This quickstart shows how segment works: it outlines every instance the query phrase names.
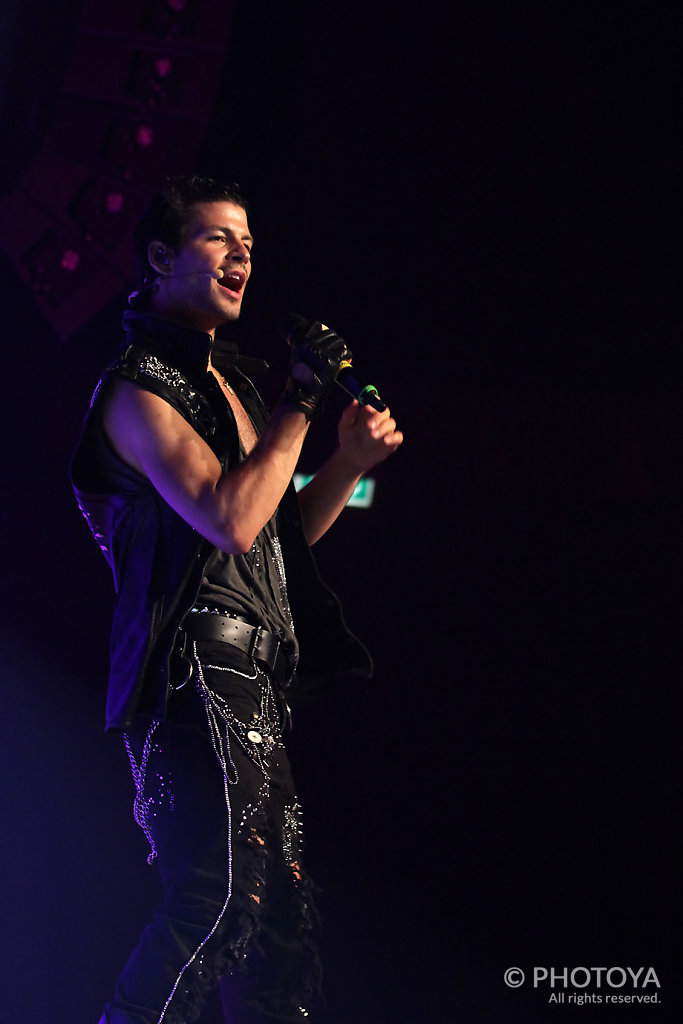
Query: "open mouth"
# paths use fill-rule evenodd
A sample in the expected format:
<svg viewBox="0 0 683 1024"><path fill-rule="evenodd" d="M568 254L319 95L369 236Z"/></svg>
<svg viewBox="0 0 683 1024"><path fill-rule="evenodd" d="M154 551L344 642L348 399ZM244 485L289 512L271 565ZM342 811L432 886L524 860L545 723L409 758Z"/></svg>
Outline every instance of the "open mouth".
<svg viewBox="0 0 683 1024"><path fill-rule="evenodd" d="M231 271L224 274L218 283L224 288L235 293L239 293L242 289L245 282L245 276L235 271Z"/></svg>

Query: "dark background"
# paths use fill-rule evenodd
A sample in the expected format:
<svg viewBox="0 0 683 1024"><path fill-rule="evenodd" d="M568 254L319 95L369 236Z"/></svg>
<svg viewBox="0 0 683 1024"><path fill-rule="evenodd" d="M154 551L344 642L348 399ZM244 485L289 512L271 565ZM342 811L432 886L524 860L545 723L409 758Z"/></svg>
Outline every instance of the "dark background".
<svg viewBox="0 0 683 1024"><path fill-rule="evenodd" d="M276 394L284 361L268 325L285 308L320 317L344 333L366 378L377 384L406 433L402 451L376 471L377 499L371 511L351 510L318 548L321 564L376 661L376 679L367 688L330 694L300 711L290 743L308 823L308 867L319 882L331 1022L521 1022L603 1018L674 1021L680 998L678 741L680 706L682 361L678 296L681 14L676 3L463 3L449 8L350 3L236 4L216 105L195 167L237 180L252 199L254 270L237 336L246 349L269 352ZM4 584L2 589L3 739L3 964L0 1022L93 1023L159 891L131 815L126 755L103 730L111 581L70 495L66 467L99 367L117 349L119 299L67 340L58 339L6 260L0 263L6 360L2 383ZM5 50L5 188L10 189L50 115L40 102L58 79L78 5L56 15L41 5L15 17ZM659 1006L548 1005L550 987L507 989L502 974L509 967L654 967L661 985ZM308 446L303 468L310 470L334 440L332 415ZM39 43L33 31L41 13L54 41Z"/></svg>

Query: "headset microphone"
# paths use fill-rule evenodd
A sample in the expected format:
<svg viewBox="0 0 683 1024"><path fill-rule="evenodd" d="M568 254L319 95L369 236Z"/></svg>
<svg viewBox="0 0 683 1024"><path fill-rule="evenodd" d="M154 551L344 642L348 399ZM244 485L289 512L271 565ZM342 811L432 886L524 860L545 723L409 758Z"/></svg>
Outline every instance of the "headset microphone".
<svg viewBox="0 0 683 1024"><path fill-rule="evenodd" d="M209 272L196 272L179 275L169 274L161 275L166 279L171 278L196 277L207 277L216 280L220 280L225 276L223 270L219 269ZM142 293L146 291L151 286L151 282L146 279L143 287L130 293L128 297L128 301L130 305L135 306Z"/></svg>
<svg viewBox="0 0 683 1024"><path fill-rule="evenodd" d="M192 272L184 274L176 274L170 273L161 275L164 280L175 279L197 277L204 277L211 278L215 280L220 280L225 276L223 271L221 269L217 269L210 272Z"/></svg>

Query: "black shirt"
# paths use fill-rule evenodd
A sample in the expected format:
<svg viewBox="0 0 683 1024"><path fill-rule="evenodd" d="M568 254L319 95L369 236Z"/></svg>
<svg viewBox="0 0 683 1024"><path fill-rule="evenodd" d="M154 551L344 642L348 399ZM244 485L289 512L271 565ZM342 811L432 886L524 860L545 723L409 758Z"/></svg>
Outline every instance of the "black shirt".
<svg viewBox="0 0 683 1024"><path fill-rule="evenodd" d="M260 626L277 635L285 644L290 655L295 657L297 649L293 621L288 599L284 564L274 516L256 538L250 552L233 556L215 548L206 564L195 608L214 609L238 616L253 625Z"/></svg>

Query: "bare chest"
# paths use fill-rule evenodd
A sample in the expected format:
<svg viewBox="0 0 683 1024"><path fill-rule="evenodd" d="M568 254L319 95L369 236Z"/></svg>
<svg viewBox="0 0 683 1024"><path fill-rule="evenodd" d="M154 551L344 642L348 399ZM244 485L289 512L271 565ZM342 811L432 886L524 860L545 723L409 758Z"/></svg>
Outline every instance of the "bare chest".
<svg viewBox="0 0 683 1024"><path fill-rule="evenodd" d="M258 440L258 436L250 418L241 403L235 391L230 385L218 372L214 370L214 375L220 387L234 414L241 446L247 454L253 449Z"/></svg>

